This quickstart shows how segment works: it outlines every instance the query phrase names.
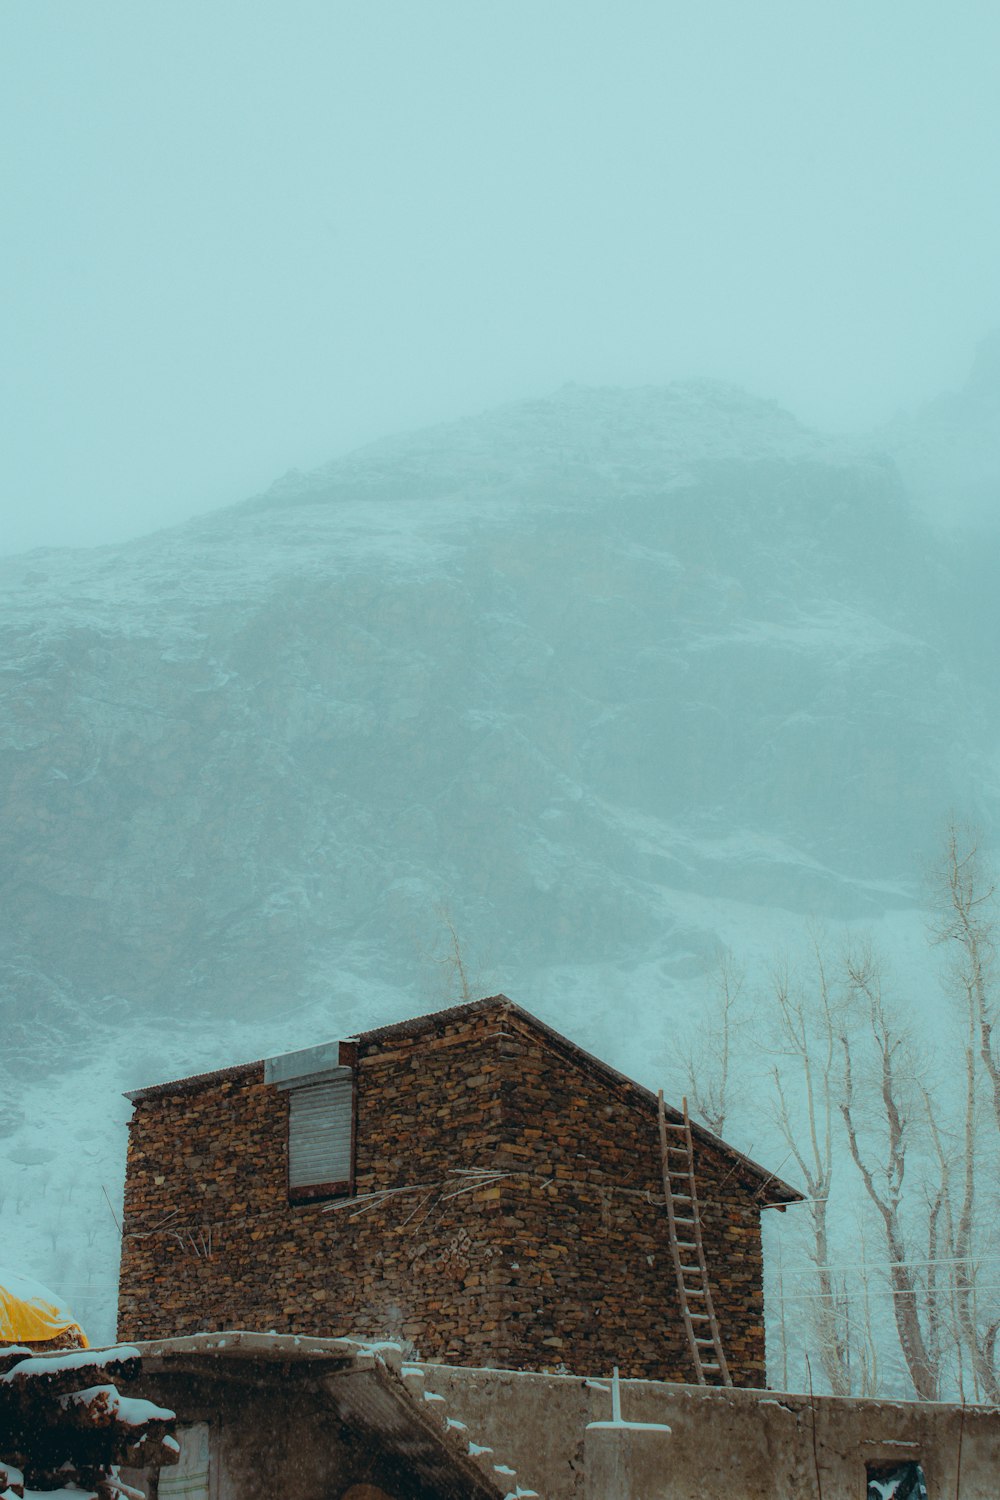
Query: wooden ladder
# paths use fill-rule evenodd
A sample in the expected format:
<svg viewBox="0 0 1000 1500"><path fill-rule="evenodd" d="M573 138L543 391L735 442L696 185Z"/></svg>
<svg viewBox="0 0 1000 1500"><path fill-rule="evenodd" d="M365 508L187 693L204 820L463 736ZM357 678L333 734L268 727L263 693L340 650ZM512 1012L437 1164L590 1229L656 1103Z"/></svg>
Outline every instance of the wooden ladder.
<svg viewBox="0 0 1000 1500"><path fill-rule="evenodd" d="M670 1245L680 1305L697 1380L700 1385L710 1384L705 1372L715 1376L714 1383L729 1387L732 1383L723 1350L712 1299L703 1246L694 1167L693 1145L686 1098L682 1101L683 1123L669 1123L666 1118L663 1093L660 1089L658 1096L658 1115L664 1192L667 1211Z"/></svg>

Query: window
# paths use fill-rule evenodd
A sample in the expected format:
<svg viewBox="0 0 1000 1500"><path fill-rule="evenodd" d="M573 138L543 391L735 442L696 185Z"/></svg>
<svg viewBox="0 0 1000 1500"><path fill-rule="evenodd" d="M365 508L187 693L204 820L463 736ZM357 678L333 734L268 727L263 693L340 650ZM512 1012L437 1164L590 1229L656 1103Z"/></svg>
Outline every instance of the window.
<svg viewBox="0 0 1000 1500"><path fill-rule="evenodd" d="M916 1461L892 1462L867 1465L867 1500L929 1500L921 1465Z"/></svg>
<svg viewBox="0 0 1000 1500"><path fill-rule="evenodd" d="M355 1075L356 1045L351 1042L334 1042L268 1059L264 1063L264 1080L288 1096L287 1176L289 1201L303 1203L353 1192L354 1168Z"/></svg>
<svg viewBox="0 0 1000 1500"><path fill-rule="evenodd" d="M346 1069L348 1076L291 1089L289 1095L288 1179L289 1197L298 1201L351 1192L353 1176L353 1075Z"/></svg>

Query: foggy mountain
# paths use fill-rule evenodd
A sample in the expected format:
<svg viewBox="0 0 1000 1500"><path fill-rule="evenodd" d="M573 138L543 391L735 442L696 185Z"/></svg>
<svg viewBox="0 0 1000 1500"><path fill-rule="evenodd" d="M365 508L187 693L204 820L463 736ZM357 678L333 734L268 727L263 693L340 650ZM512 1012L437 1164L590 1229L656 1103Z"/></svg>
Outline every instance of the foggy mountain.
<svg viewBox="0 0 1000 1500"><path fill-rule="evenodd" d="M839 961L870 950L903 1046L911 1107L904 1232L932 1298L958 1289L967 1263L925 1221L946 1166L959 1225L966 1050L948 944L930 942L947 817L977 825L985 864L1000 871L1000 196L998 174L1000 7L843 9L676 6L524 6L150 5L107 0L100 6L0 6L4 182L0 560L0 1207L11 1268L54 1288L96 1343L113 1338L129 1089L319 1043L497 991L703 1121L815 1200L799 1213L764 1212L766 1332L775 1380L826 1381L816 1263L831 1267L856 1390L876 1357L882 1393L912 1391L882 1227L835 1111L832 1186L813 1190L790 1142L806 1139L804 1073L780 1037L781 984L805 1003L833 975L836 1004L860 1013ZM983 1136L975 1239L982 1329L1000 1314L1000 1158ZM866 1031L857 1072L865 1151L884 1164ZM955 1390L978 1389L955 1329ZM809 1241L812 1207L830 1215L828 1251ZM782 1134L777 1068L794 1123ZM925 1086L939 1136L922 1135Z"/></svg>
<svg viewBox="0 0 1000 1500"><path fill-rule="evenodd" d="M850 919L913 900L912 879L948 806L992 814L997 705L985 644L996 627L988 598L977 603L960 563L918 517L889 458L812 436L779 408L719 385L631 391L577 389L367 448L308 476L288 475L263 497L132 544L11 558L3 564L3 947L10 1018L43 1017L63 1035L127 1013L260 1016L371 980L408 990L450 920L469 962L488 962L505 988L559 965L658 963L668 977L701 967L716 944L712 903L725 899Z"/></svg>
<svg viewBox="0 0 1000 1500"><path fill-rule="evenodd" d="M943 394L915 413L902 414L879 436L898 466L911 496L930 513L955 518L965 523L995 525L1000 497L1000 329L980 341L969 377L961 391Z"/></svg>
<svg viewBox="0 0 1000 1500"><path fill-rule="evenodd" d="M38 552L0 561L3 714L2 1011L8 1074L26 1079L0 1111L0 1168L40 1246L35 1270L109 1323L115 1235L109 1218L88 1249L67 1243L32 1187L42 1167L69 1200L84 1178L92 1198L122 1175L121 1088L314 1041L462 998L452 931L473 993L501 988L622 1068L653 1073L719 945L741 937L760 946L810 916L876 924L920 905L920 875L949 808L996 822L995 539L948 539L910 498L955 429L1000 408L1000 382L951 401L936 429L901 423L867 443L812 434L772 403L708 382L630 391L579 388L373 445L232 508L123 546ZM86 1079L87 1111L39 1118L66 1081Z"/></svg>

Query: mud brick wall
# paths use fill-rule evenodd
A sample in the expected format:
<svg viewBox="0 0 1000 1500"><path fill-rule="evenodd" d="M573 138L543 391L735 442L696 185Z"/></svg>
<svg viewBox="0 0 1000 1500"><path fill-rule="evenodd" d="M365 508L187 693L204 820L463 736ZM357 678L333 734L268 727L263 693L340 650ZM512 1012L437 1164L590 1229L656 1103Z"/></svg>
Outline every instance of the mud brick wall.
<svg viewBox="0 0 1000 1500"><path fill-rule="evenodd" d="M402 1338L425 1360L605 1375L616 1362L629 1377L692 1379L668 1248L655 1111L644 1092L613 1081L503 1008L441 1022L416 1034L362 1037L357 1061L355 1197L323 1203L289 1205L286 1185L288 1094L264 1082L263 1063L189 1081L137 1101L129 1143L118 1330L122 1340L155 1338L228 1327L329 1336ZM700 1145L696 1157L707 1255L728 1357L737 1383L763 1385L762 1269L756 1180L738 1175L728 1154Z"/></svg>

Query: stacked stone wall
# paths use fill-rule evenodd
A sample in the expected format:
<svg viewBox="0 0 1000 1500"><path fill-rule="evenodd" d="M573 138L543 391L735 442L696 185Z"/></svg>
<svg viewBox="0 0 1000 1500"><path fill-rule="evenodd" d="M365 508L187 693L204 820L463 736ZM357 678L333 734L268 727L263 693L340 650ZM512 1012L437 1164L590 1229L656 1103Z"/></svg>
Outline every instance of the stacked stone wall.
<svg viewBox="0 0 1000 1500"><path fill-rule="evenodd" d="M502 1043L508 1065L501 1086L508 1151L526 1175L503 1184L505 1255L497 1260L504 1277L502 1335L495 1363L509 1368L564 1369L581 1374L607 1373L614 1364L631 1377L689 1381L695 1378L680 1313L664 1208L656 1107L642 1091L608 1081L601 1071L567 1056L554 1058L549 1044L511 1017L509 1038ZM695 1164L706 1257L726 1354L736 1384L764 1384L763 1271L757 1187L727 1153L696 1141Z"/></svg>
<svg viewBox="0 0 1000 1500"><path fill-rule="evenodd" d="M357 1060L355 1193L349 1198L291 1206L287 1192L288 1095L264 1081L263 1064L196 1081L138 1100L130 1135L118 1331L122 1339L151 1339L226 1327L316 1335L399 1338L423 1359L604 1375L617 1362L624 1376L691 1379L666 1232L655 1110L643 1093L576 1061L508 1012L483 1011L413 1035L361 1041ZM756 1182L736 1172L730 1155L701 1145L696 1153L706 1247L734 1380L763 1384L762 1276Z"/></svg>
<svg viewBox="0 0 1000 1500"><path fill-rule="evenodd" d="M498 1066L487 1020L361 1052L357 1064L355 1197L293 1206L287 1196L288 1094L264 1082L263 1066L138 1101L130 1133L119 1307L119 1337L146 1340L227 1327L329 1336L393 1337L407 1341L426 1357L467 1360L482 1348L484 1362L497 1327L493 1272L497 1194L461 1169L494 1164L499 1130Z"/></svg>

